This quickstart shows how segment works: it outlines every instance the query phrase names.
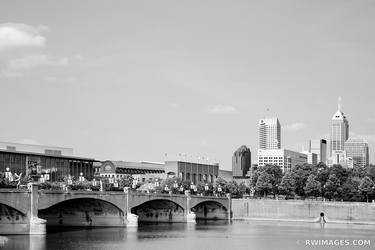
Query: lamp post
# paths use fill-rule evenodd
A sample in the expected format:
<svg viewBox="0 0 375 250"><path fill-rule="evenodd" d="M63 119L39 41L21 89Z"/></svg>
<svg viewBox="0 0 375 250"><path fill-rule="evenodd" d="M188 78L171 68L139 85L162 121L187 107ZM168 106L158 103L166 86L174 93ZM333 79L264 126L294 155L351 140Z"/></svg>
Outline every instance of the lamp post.
<svg viewBox="0 0 375 250"><path fill-rule="evenodd" d="M133 179L132 184L132 189L136 189L137 183L137 179Z"/></svg>
<svg viewBox="0 0 375 250"><path fill-rule="evenodd" d="M72 178L70 174L68 177L67 183L68 181L68 185L72 185Z"/></svg>
<svg viewBox="0 0 375 250"><path fill-rule="evenodd" d="M178 188L178 184L176 180L175 179L173 186L175 192L176 192Z"/></svg>
<svg viewBox="0 0 375 250"><path fill-rule="evenodd" d="M219 196L221 196L222 188L220 184L219 185L217 189L217 190L219 194Z"/></svg>
<svg viewBox="0 0 375 250"><path fill-rule="evenodd" d="M209 188L209 187L207 183L205 183L204 189L205 191L205 195L207 195Z"/></svg>
<svg viewBox="0 0 375 250"><path fill-rule="evenodd" d="M81 172L79 177L79 181L82 182L86 181L85 180L85 177L84 177L82 172Z"/></svg>

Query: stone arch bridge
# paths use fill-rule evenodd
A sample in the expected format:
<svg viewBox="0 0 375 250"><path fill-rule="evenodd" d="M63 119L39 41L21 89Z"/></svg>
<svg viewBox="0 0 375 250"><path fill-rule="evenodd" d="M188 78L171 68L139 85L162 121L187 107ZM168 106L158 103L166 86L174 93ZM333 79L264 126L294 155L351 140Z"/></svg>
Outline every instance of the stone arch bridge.
<svg viewBox="0 0 375 250"><path fill-rule="evenodd" d="M30 191L25 191L5 189L0 190L0 234L11 233L17 233L32 234L45 233L45 225L48 224L56 226L136 226L138 221L167 222L195 222L196 219L231 219L231 201L230 196L223 197L203 196L194 196L187 193L183 195L177 194L150 194L132 191L128 192L70 191L46 191L38 190L38 185L32 185ZM11 228L8 224L12 224Z"/></svg>

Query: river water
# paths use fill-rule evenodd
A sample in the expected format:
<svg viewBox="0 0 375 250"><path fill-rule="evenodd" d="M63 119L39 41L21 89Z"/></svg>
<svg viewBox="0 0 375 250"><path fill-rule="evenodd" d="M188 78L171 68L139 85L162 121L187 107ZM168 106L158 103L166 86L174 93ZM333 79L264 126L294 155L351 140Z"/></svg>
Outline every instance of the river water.
<svg viewBox="0 0 375 250"><path fill-rule="evenodd" d="M317 223L282 222L260 221L234 221L230 223L223 221L217 222L200 222L193 224L176 223L172 224L143 224L136 228L104 228L82 229L64 229L64 231L53 229L48 229L48 234L44 236L12 235L0 236L0 249L30 249L34 250L53 249L81 250L88 249L135 249L150 250L169 249L173 250L194 249L228 249L232 250L249 249L261 250L286 249L294 250L299 249L375 249L375 226L365 225L331 224L321 225ZM312 244L320 244L313 247Z"/></svg>

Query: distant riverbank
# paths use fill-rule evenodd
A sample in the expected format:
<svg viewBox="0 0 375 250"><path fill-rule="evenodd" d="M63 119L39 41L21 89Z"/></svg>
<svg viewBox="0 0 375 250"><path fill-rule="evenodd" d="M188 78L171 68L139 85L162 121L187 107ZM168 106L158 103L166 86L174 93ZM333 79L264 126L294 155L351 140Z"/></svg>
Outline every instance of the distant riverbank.
<svg viewBox="0 0 375 250"><path fill-rule="evenodd" d="M324 201L302 200L279 200L257 199L233 199L232 203L233 219L238 220L290 221L301 222L318 222L321 213L324 213L327 223L337 223L362 224L375 225L375 204L371 203L349 202L336 202Z"/></svg>

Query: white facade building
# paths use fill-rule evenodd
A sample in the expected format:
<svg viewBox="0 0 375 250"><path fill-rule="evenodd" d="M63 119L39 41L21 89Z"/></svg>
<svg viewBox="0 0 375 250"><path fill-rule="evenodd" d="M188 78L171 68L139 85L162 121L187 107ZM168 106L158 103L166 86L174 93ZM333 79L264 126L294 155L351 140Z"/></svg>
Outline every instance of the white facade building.
<svg viewBox="0 0 375 250"><path fill-rule="evenodd" d="M279 121L277 117L273 118L261 119L259 122L259 149L280 149L281 147L281 126Z"/></svg>
<svg viewBox="0 0 375 250"><path fill-rule="evenodd" d="M308 157L306 154L293 151L284 149L268 149L264 150L259 148L258 153L258 167L261 167L267 165L275 165L280 166L283 172L288 171L296 165L302 165L308 162Z"/></svg>

